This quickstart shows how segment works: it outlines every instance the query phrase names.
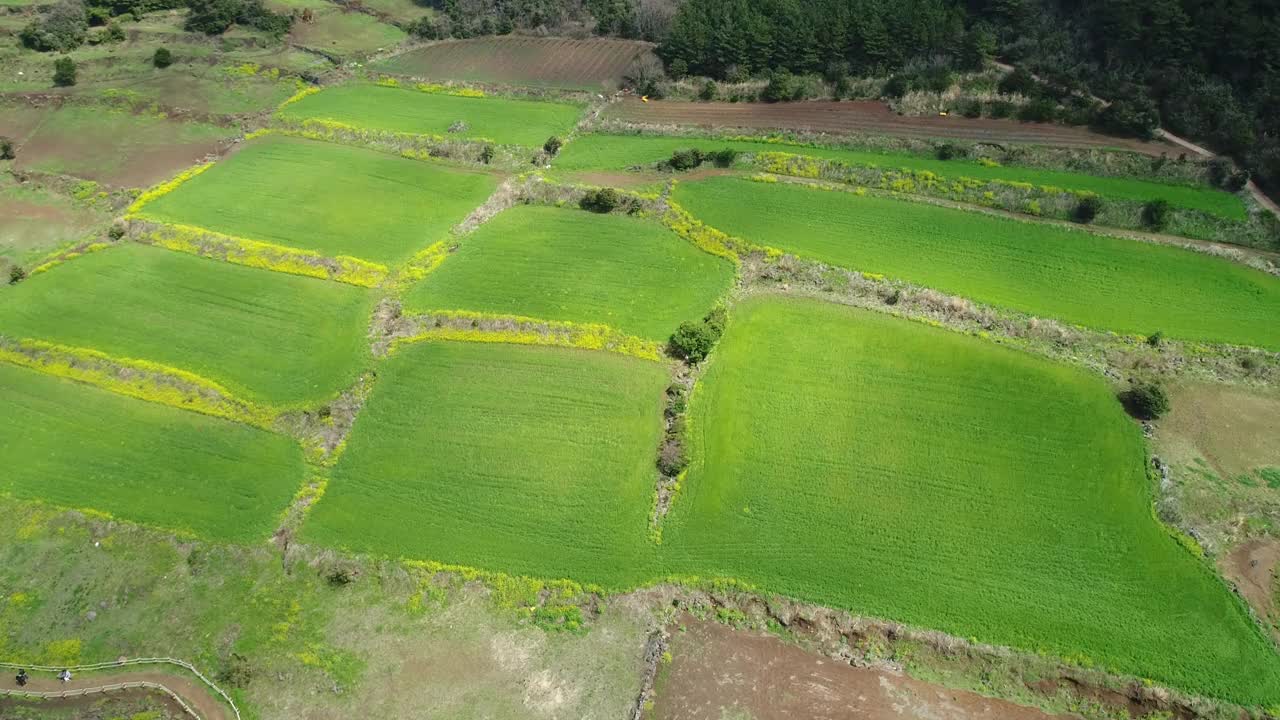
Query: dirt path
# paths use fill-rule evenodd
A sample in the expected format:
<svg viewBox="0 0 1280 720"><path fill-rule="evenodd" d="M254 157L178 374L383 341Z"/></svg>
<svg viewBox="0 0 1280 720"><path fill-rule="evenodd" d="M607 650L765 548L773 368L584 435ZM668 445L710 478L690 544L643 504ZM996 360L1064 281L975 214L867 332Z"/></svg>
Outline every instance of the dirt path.
<svg viewBox="0 0 1280 720"><path fill-rule="evenodd" d="M676 631L670 641L671 663L661 670L653 711L645 716L659 720L721 720L725 718L759 720L791 718L812 720L901 718L907 720L1050 720L1054 717L1039 710L919 681L904 675L868 668L858 668L813 654L771 635L738 630L686 616L681 623L685 632Z"/></svg>
<svg viewBox="0 0 1280 720"><path fill-rule="evenodd" d="M15 672L6 669L0 680L0 694L21 690L48 693L79 690L90 690L116 684L144 682L162 686L179 697L198 714L201 720L235 720L235 715L202 684L195 680L167 673L154 671L126 672L108 674L94 673L75 676L68 683L63 683L46 673L34 673L25 687L19 688L14 676ZM86 703L93 701L98 695L92 694L83 697Z"/></svg>

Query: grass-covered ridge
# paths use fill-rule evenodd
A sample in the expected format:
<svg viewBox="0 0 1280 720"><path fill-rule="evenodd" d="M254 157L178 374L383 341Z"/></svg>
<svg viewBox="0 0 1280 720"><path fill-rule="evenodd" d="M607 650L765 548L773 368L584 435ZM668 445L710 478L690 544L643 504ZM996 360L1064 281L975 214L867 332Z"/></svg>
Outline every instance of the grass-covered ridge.
<svg viewBox="0 0 1280 720"><path fill-rule="evenodd" d="M0 492L75 508L85 508L218 541L257 542L269 536L277 517L302 481L303 469L301 449L289 439L243 425L133 399L0 362L0 393L5 405L0 417L0 461L7 470L0 476Z"/></svg>
<svg viewBox="0 0 1280 720"><path fill-rule="evenodd" d="M258 138L230 157L141 208L142 215L158 221L197 226L229 235L314 251L330 256L349 256L384 264L401 262L440 239L496 189L497 181L492 175L450 169L365 149L279 136Z"/></svg>
<svg viewBox="0 0 1280 720"><path fill-rule="evenodd" d="M729 329L691 401L691 446L698 450L681 494L667 519L663 545L670 570L732 576L771 590L990 642L1050 652L1240 702L1266 704L1280 700L1280 657L1210 568L1193 557L1152 516L1141 433L1120 409L1104 382L1081 371L955 334L864 311L806 300L752 299L735 306Z"/></svg>
<svg viewBox="0 0 1280 720"><path fill-rule="evenodd" d="M405 133L484 139L497 143L539 147L551 136L564 134L572 128L581 113L580 108L568 104L486 97L478 98L423 92L410 88L400 88L366 84L353 84L330 88L286 106L281 113L285 118L301 120L314 119L335 121L373 129ZM461 130L449 131L456 122L465 125Z"/></svg>
<svg viewBox="0 0 1280 720"><path fill-rule="evenodd" d="M707 138L634 135L585 134L567 145L555 162L555 168L565 170L619 170L634 166L649 166L666 159L676 150L698 148L707 151L729 148L744 152L785 152L842 162L848 164L931 172L952 180L965 177L986 181L996 180L1056 187L1079 192L1092 192L1104 198L1144 202L1162 198L1174 206L1202 211L1234 220L1245 220L1245 205L1238 196L1205 186L1182 185L1128 178L1096 176L1080 173L1014 166L991 166L968 160L940 160L935 157L904 153L879 152L744 140L723 140Z"/></svg>
<svg viewBox="0 0 1280 720"><path fill-rule="evenodd" d="M1228 261L1180 249L901 200L824 191L793 185L755 183L733 177L679 184L675 199L702 221L748 241L865 272L879 273L996 305L1107 330L1145 335L1160 331L1172 337L1280 349L1280 327L1273 321L1280 311L1280 279Z"/></svg>
<svg viewBox="0 0 1280 720"><path fill-rule="evenodd" d="M208 378L242 397L280 405L296 405L327 400L352 382L367 355L366 327L374 300L368 291L342 284L232 265L140 245L126 245L89 254L7 289L0 307L0 335L40 340L101 351L109 355L164 364Z"/></svg>
<svg viewBox="0 0 1280 720"><path fill-rule="evenodd" d="M544 319L604 324L643 338L664 340L680 322L701 317L732 284L734 269L730 263L705 253L657 224L623 216L537 206L520 206L499 215L466 238L457 252L406 294L405 303L410 310L468 310L500 314L515 314Z"/></svg>
<svg viewBox="0 0 1280 720"><path fill-rule="evenodd" d="M654 564L645 538L654 478L654 454L661 432L661 392L667 381L667 371L655 363L611 354L561 349L426 341L403 347L379 369L379 382L351 435L325 495L303 528L306 539L371 553L425 559L548 578L564 577L622 588L646 580Z"/></svg>

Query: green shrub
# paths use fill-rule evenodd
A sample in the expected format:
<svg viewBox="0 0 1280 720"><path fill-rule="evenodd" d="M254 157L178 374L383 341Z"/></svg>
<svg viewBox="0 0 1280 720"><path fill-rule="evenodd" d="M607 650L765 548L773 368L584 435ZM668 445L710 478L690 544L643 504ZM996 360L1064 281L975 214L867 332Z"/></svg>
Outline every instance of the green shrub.
<svg viewBox="0 0 1280 720"><path fill-rule="evenodd" d="M1081 197L1072 214L1074 221L1085 224L1092 222L1100 212L1102 208L1102 200L1096 195L1089 194Z"/></svg>
<svg viewBox="0 0 1280 720"><path fill-rule="evenodd" d="M1031 74L1021 68L1016 68L1002 78L998 86L999 92L1006 94L1018 94L1030 97L1034 97L1040 93L1040 85Z"/></svg>
<svg viewBox="0 0 1280 720"><path fill-rule="evenodd" d="M1058 117L1058 109L1056 103L1049 99L1036 99L1026 105L1019 110L1017 115L1018 119L1027 122L1054 122Z"/></svg>
<svg viewBox="0 0 1280 720"><path fill-rule="evenodd" d="M557 136L552 136L546 140L543 146L543 150L550 156L554 156L558 154L563 145L562 139Z"/></svg>
<svg viewBox="0 0 1280 720"><path fill-rule="evenodd" d="M11 160L16 158L16 150L13 141L7 137L0 136L0 160Z"/></svg>
<svg viewBox="0 0 1280 720"><path fill-rule="evenodd" d="M173 60L171 52L167 48L161 47L156 49L152 59L154 67L162 69L168 67L172 64Z"/></svg>
<svg viewBox="0 0 1280 720"><path fill-rule="evenodd" d="M910 89L910 83L907 77L900 74L891 77L886 82L882 90L882 96L889 98L899 98L906 94Z"/></svg>
<svg viewBox="0 0 1280 720"><path fill-rule="evenodd" d="M621 196L615 188L599 188L587 192L580 201L580 207L586 210L598 213L608 213L616 209L621 202Z"/></svg>
<svg viewBox="0 0 1280 720"><path fill-rule="evenodd" d="M970 98L965 98L956 102L953 111L967 118L978 118L982 116L983 108L981 101Z"/></svg>
<svg viewBox="0 0 1280 720"><path fill-rule="evenodd" d="M802 98L804 93L804 83L789 72L779 71L772 74L766 87L761 91L760 99L765 102L777 102L797 100Z"/></svg>
<svg viewBox="0 0 1280 720"><path fill-rule="evenodd" d="M943 161L950 160L963 155L963 149L953 143L943 143L937 146L935 153L938 159Z"/></svg>
<svg viewBox="0 0 1280 720"><path fill-rule="evenodd" d="M677 437L669 437L664 441L659 453L657 464L658 468L663 475L669 477L678 476L688 465L688 457L682 442Z"/></svg>
<svg viewBox="0 0 1280 720"><path fill-rule="evenodd" d="M20 42L29 49L44 52L56 51L66 52L82 45L87 38L89 23L84 4L75 0L67 0L56 5L46 13L39 16L20 31L19 36Z"/></svg>
<svg viewBox="0 0 1280 720"><path fill-rule="evenodd" d="M996 100L988 103L986 107L986 114L992 118L1002 119L1012 117L1016 110L1016 106L1012 102L1004 100Z"/></svg>
<svg viewBox="0 0 1280 720"><path fill-rule="evenodd" d="M1120 400L1125 408L1133 417L1144 420L1155 420L1167 413L1170 407L1168 396L1162 387L1156 383L1134 383L1128 390L1120 393Z"/></svg>
<svg viewBox="0 0 1280 720"><path fill-rule="evenodd" d="M725 168L731 167L736 160L739 152L728 147L720 150L709 153L707 157L711 160L716 167Z"/></svg>
<svg viewBox="0 0 1280 720"><path fill-rule="evenodd" d="M9 284L13 285L19 283L27 277L26 271L20 266L14 264L9 271Z"/></svg>
<svg viewBox="0 0 1280 720"><path fill-rule="evenodd" d="M718 91L718 87L714 80L708 79L700 90L698 96L700 100L707 101L713 101L717 97Z"/></svg>
<svg viewBox="0 0 1280 720"><path fill-rule="evenodd" d="M62 87L75 86L77 77L77 70L75 62L70 57L63 57L57 59L54 64L54 70L53 81L55 86Z"/></svg>
<svg viewBox="0 0 1280 720"><path fill-rule="evenodd" d="M722 306L716 306L700 322L688 321L682 323L670 339L669 348L674 355L695 364L706 358L719 340L725 329L727 322L727 310Z"/></svg>
<svg viewBox="0 0 1280 720"><path fill-rule="evenodd" d="M697 168L701 165L706 158L705 154L699 149L693 148L691 149L683 149L674 151L671 157L667 162L668 167L676 171L685 171Z"/></svg>
<svg viewBox="0 0 1280 720"><path fill-rule="evenodd" d="M1158 348L1162 345L1164 336L1162 331L1156 331L1147 337L1146 341L1149 346Z"/></svg>
<svg viewBox="0 0 1280 720"><path fill-rule="evenodd" d="M1097 118L1097 127L1103 131L1119 135L1135 137L1146 140L1154 139L1155 130L1159 125L1159 113L1154 103L1147 98L1140 96L1132 99L1117 100L1100 112Z"/></svg>
<svg viewBox="0 0 1280 720"><path fill-rule="evenodd" d="M1171 210L1168 201L1161 199L1148 202L1144 207L1142 213L1142 220L1144 225L1149 229L1158 231L1163 229L1167 226Z"/></svg>

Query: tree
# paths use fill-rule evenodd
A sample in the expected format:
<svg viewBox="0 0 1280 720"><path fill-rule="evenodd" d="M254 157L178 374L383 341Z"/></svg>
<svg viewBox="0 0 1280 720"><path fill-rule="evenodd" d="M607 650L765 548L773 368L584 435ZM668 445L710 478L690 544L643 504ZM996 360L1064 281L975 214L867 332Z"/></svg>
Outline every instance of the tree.
<svg viewBox="0 0 1280 720"><path fill-rule="evenodd" d="M587 192L580 201L580 207L589 211L604 214L611 212L618 207L621 201L621 195L613 188L599 188Z"/></svg>
<svg viewBox="0 0 1280 720"><path fill-rule="evenodd" d="M162 69L168 67L172 64L173 60L171 52L167 48L161 47L155 51L153 58L153 63L154 67Z"/></svg>
<svg viewBox="0 0 1280 720"><path fill-rule="evenodd" d="M680 324L675 333L671 336L669 345L674 355L691 363L697 363L706 358L716 343L716 339L711 329L704 322L686 321Z"/></svg>
<svg viewBox="0 0 1280 720"><path fill-rule="evenodd" d="M75 86L77 78L77 70L75 62L70 57L61 57L56 60L54 64L54 70L53 81L55 86L62 87Z"/></svg>
<svg viewBox="0 0 1280 720"><path fill-rule="evenodd" d="M563 141L557 136L552 136L543 144L543 149L546 154L553 157L558 154L563 145Z"/></svg>
<svg viewBox="0 0 1280 720"><path fill-rule="evenodd" d="M1147 140L1154 139L1155 129L1159 127L1159 114L1153 102L1148 98L1139 96L1127 99L1120 99L1113 102L1099 113L1097 123L1100 129L1115 134L1135 137Z"/></svg>
<svg viewBox="0 0 1280 720"><path fill-rule="evenodd" d="M82 45L86 40L89 26L87 13L84 4L78 0L67 0L56 5L46 13L30 23L19 33L20 40L24 46L37 51L46 52L66 52Z"/></svg>
<svg viewBox="0 0 1280 720"><path fill-rule="evenodd" d="M1155 383L1139 382L1133 384L1130 388L1120 394L1119 398L1126 411L1134 417L1143 420L1155 420L1167 413L1170 408L1168 396L1161 386Z"/></svg>
<svg viewBox="0 0 1280 720"><path fill-rule="evenodd" d="M1097 216L1102 208L1102 201L1097 195L1090 194L1082 196L1072 214L1075 221L1084 224L1092 222Z"/></svg>
<svg viewBox="0 0 1280 720"><path fill-rule="evenodd" d="M960 56L961 65L966 69L973 70L983 70L995 55L998 49L994 33L985 24L973 28L966 33L962 45Z"/></svg>
<svg viewBox="0 0 1280 720"><path fill-rule="evenodd" d="M1171 210L1168 201L1163 199L1156 199L1145 204L1142 213L1142 218L1143 224L1152 230L1158 231L1163 230L1167 226Z"/></svg>
<svg viewBox="0 0 1280 720"><path fill-rule="evenodd" d="M0 160L10 160L15 159L16 154L15 149L15 145L11 139L0 135Z"/></svg>

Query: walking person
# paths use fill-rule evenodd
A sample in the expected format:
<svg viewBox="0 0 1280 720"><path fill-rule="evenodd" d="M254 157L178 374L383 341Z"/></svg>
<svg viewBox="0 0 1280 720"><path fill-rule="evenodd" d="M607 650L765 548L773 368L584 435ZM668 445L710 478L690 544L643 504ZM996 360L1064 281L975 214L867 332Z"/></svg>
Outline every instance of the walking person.
<svg viewBox="0 0 1280 720"><path fill-rule="evenodd" d="M24 687L27 683L29 677L26 670L21 668L15 678L16 682L19 687Z"/></svg>
<svg viewBox="0 0 1280 720"><path fill-rule="evenodd" d="M72 673L67 669L63 669L58 675L58 679L64 684L70 681L72 677Z"/></svg>

